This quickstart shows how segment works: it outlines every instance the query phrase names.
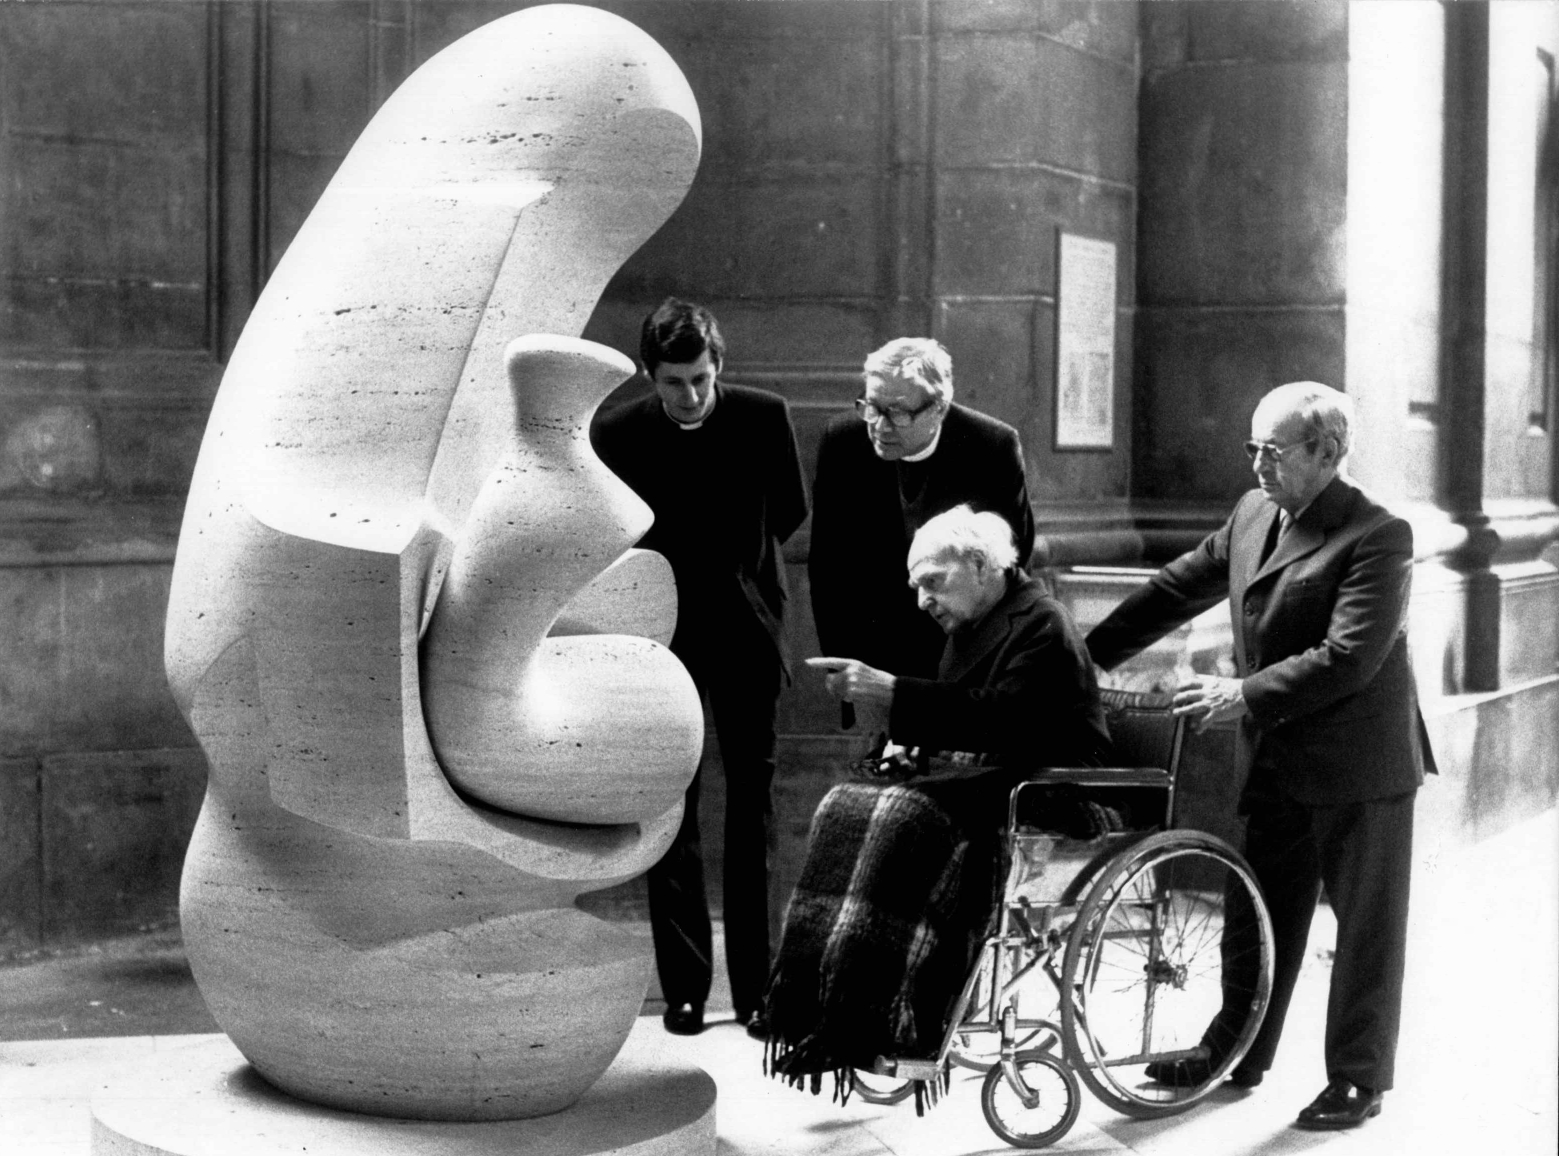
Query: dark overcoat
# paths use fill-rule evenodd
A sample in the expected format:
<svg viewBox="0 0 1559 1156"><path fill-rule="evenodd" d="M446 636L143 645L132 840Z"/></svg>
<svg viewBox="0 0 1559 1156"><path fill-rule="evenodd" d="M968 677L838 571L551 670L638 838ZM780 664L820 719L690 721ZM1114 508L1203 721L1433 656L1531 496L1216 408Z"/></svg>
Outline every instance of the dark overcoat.
<svg viewBox="0 0 1559 1156"><path fill-rule="evenodd" d="M748 636L743 627L755 622L770 639L773 654L783 663L786 657L783 626L787 589L781 545L800 525L807 515L807 495L793 428L785 400L769 391L718 382L716 406L699 430L683 431L667 418L655 392L598 416L589 432L599 457L653 509L656 520L637 545L663 553L672 565L678 588L678 636L672 646L718 650Z"/></svg>
<svg viewBox="0 0 1559 1156"><path fill-rule="evenodd" d="M923 462L883 461L874 453L865 424L852 413L830 420L821 440L813 492L813 516L808 565L812 606L823 655L853 658L894 674L934 676L944 642L938 625L919 609L908 585L907 554L915 531L929 518L963 503L1002 515L1013 528L1021 567L1033 548L1035 532L1018 433L1009 425L954 403L945 417L936 451Z"/></svg>
<svg viewBox="0 0 1559 1156"><path fill-rule="evenodd" d="M1303 804L1322 805L1386 798L1415 790L1435 767L1421 717L1405 634L1414 550L1411 526L1346 479L1338 476L1313 500L1264 562L1265 546L1275 533L1279 510L1259 489L1246 493L1223 526L1191 551L1172 561L1090 632L1087 643L1095 660L1106 669L1138 652L1169 630L1229 597L1234 657L1249 714L1240 721L1240 765Z"/></svg>

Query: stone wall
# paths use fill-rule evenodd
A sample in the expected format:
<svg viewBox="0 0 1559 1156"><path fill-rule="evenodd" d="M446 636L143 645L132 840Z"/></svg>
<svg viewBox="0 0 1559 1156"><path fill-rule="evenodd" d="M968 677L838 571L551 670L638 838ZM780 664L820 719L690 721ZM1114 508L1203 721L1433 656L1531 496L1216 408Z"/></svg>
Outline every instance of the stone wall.
<svg viewBox="0 0 1559 1156"><path fill-rule="evenodd" d="M1346 390L1359 413L1349 472L1413 522L1418 556L1409 631L1421 696L1442 775L1424 791L1425 833L1444 846L1475 840L1553 804L1559 793L1559 572L1551 562L1559 520L1556 498L1554 225L1559 176L1554 165L1559 6L1222 2L1142 6L1141 191L1132 493L1143 562L1156 563L1191 545L1250 484L1249 465L1239 450L1255 400L1282 381L1313 378ZM1062 584L1081 609L1105 596L1111 581L1073 573ZM1107 541L1092 560L1112 560Z"/></svg>
<svg viewBox="0 0 1559 1156"><path fill-rule="evenodd" d="M1010 421L1022 432L1042 539L1040 559L1086 616L1101 614L1120 587L1074 565L1153 565L1197 540L1249 483L1240 443L1253 401L1271 384L1308 376L1345 387L1360 403L1359 475L1413 518L1421 549L1411 630L1445 778L1432 797L1446 838L1474 838L1552 801L1558 781L1554 339L1520 317L1553 267L1552 62L1559 43L1554 4L1120 3L1109 0L799 0L771 3L612 0L605 4L656 36L686 73L704 114L705 158L686 204L610 284L584 333L632 354L640 317L668 292L707 302L727 330L729 379L777 390L790 400L809 471L821 425L857 395L862 356L894 335L934 334L952 349L959 398ZM507 0L78 1L0 6L0 595L0 955L168 923L175 915L177 869L204 777L202 759L165 689L160 633L184 494L225 359L266 277L372 112L417 64L470 29L523 5ZM1054 445L1057 232L1114 241L1118 252L1114 446L1079 452ZM817 685L802 677L781 701L779 896L789 893L812 808L851 751ZM788 545L793 653L812 654L804 527ZM640 914L643 895L629 887L603 909Z"/></svg>
<svg viewBox="0 0 1559 1156"><path fill-rule="evenodd" d="M204 768L160 671L162 620L179 514L220 367L223 310L210 195L215 174L207 12L182 5L38 6L7 5L0 15L0 219L5 223L0 312L0 627L7 657L0 675L0 777L0 952L166 923L173 917L179 865L203 785Z"/></svg>
<svg viewBox="0 0 1559 1156"><path fill-rule="evenodd" d="M1132 496L1142 501L1226 503L1250 484L1248 465L1240 449L1256 399L1280 382L1307 378L1343 386L1347 138L1347 4L1325 0L1319 3L1145 5L1141 101L1141 186Z"/></svg>
<svg viewBox="0 0 1559 1156"><path fill-rule="evenodd" d="M0 206L5 256L0 314L0 626L9 648L0 681L0 953L166 924L175 914L177 867L203 783L203 762L164 685L160 633L184 494L225 359L264 280L373 110L419 62L472 28L523 5L505 0L374 0L181 3L83 2L0 6ZM953 350L959 396L1021 429L1037 501L1059 510L1103 502L1123 517L1127 480L1136 152L1136 8L1118 3L904 2L682 3L603 3L656 36L687 74L704 115L705 159L685 206L608 287L585 335L633 353L639 317L668 292L709 303L727 331L729 379L773 388L790 399L809 468L821 424L858 393L863 355L892 336L933 333ZM1120 254L1115 450L1058 454L1052 443L1056 232L1061 229L1115 241ZM808 816L845 750L816 685L797 683L782 703L781 825L788 831L775 889L786 892ZM805 527L789 545L795 653L816 652L807 608Z"/></svg>

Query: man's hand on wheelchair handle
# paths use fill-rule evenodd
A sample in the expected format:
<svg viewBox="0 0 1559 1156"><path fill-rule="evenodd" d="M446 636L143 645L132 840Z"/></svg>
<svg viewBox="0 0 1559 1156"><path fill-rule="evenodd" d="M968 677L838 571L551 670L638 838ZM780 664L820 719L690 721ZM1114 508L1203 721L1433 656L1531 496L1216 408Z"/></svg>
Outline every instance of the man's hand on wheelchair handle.
<svg viewBox="0 0 1559 1156"><path fill-rule="evenodd" d="M1172 701L1174 715L1188 716L1194 720L1194 729L1199 734L1210 726L1235 720L1249 713L1242 693L1242 680L1212 675L1202 675L1189 678L1178 687Z"/></svg>

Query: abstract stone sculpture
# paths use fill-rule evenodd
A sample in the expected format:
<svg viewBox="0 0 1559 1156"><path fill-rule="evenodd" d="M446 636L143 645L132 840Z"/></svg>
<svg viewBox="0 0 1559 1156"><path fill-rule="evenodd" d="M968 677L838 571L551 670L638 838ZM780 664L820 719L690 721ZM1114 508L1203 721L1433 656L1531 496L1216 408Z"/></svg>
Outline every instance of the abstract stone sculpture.
<svg viewBox="0 0 1559 1156"><path fill-rule="evenodd" d="M633 373L632 363L620 356L605 358L590 343L553 338L519 338L508 348L509 373L519 417L519 438L485 481L468 514L425 640L424 697L435 749L447 774L471 795L494 806L534 817L585 824L639 822L665 813L682 799L701 740L702 713L684 669L664 646L648 639L593 634L546 638L563 607L648 526L647 509L593 454L576 415L590 413L603 396ZM641 729L632 724L639 718L686 723Z"/></svg>
<svg viewBox="0 0 1559 1156"><path fill-rule="evenodd" d="M171 686L210 760L210 785L185 865L180 907L190 964L214 1017L260 1074L295 1096L348 1110L435 1120L501 1120L555 1112L578 1100L616 1056L641 1006L650 970L645 941L576 909L575 897L642 873L669 845L701 742L702 715L689 677L665 648L676 600L664 559L629 548L649 525L649 510L592 455L585 432L596 405L633 370L626 357L576 337L609 277L681 202L697 166L700 126L694 98L673 61L633 24L594 9L560 5L525 10L486 25L432 58L388 100L351 151L271 278L234 350L207 429L185 515L170 594L165 659Z"/></svg>

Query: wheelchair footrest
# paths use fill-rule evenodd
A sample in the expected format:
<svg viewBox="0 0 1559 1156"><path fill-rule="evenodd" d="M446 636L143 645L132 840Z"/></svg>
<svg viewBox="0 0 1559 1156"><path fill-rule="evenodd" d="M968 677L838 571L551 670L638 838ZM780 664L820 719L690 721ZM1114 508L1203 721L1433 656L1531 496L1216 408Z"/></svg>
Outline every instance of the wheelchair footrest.
<svg viewBox="0 0 1559 1156"><path fill-rule="evenodd" d="M941 1065L934 1060L898 1059L879 1056L873 1066L873 1073L900 1079L932 1081L940 1075Z"/></svg>

